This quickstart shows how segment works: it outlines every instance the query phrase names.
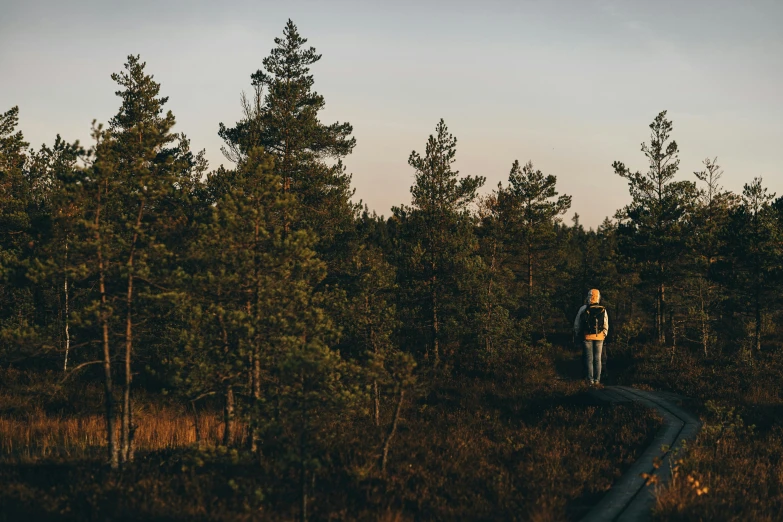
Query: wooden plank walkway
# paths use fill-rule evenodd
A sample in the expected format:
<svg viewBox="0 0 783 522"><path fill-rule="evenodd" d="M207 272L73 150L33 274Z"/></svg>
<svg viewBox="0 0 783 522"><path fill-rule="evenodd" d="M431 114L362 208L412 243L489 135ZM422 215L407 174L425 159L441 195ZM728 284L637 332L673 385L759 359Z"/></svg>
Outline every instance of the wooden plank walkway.
<svg viewBox="0 0 783 522"><path fill-rule="evenodd" d="M655 500L653 485L648 483L642 474L656 475L658 485L665 484L671 477L671 449L679 448L686 441L693 441L700 427L700 421L676 404L683 398L673 394L662 392L651 392L624 386L608 386L602 389L593 390L589 393L599 400L612 403L636 402L658 411L664 419L664 424L649 447L624 475L620 477L604 497L581 521L586 522L636 522L649 520ZM654 459L661 459L661 465L656 469L654 465Z"/></svg>

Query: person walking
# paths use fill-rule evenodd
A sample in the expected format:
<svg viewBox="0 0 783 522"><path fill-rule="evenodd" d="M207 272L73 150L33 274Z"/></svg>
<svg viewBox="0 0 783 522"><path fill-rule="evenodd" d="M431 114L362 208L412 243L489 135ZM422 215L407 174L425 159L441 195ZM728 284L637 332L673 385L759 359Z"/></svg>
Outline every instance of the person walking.
<svg viewBox="0 0 783 522"><path fill-rule="evenodd" d="M608 333L609 321L605 307L600 304L600 292L596 289L592 289L588 292L585 304L578 311L574 324L575 341L583 343L583 354L587 380L589 384L599 384L601 380L603 343Z"/></svg>

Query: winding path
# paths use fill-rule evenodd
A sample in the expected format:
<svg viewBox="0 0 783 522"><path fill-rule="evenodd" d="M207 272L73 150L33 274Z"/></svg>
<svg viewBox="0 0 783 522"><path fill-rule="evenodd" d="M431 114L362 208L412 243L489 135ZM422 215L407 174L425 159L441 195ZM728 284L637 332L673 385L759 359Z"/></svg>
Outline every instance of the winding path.
<svg viewBox="0 0 783 522"><path fill-rule="evenodd" d="M643 473L656 475L658 484L665 484L671 477L671 451L663 451L661 447L672 448L679 448L684 441L690 441L694 439L700 427L700 422L692 415L674 403L680 398L675 395L662 392L650 392L624 386L607 386L602 389L589 392L597 399L609 403L637 402L658 411L664 417L664 424L650 445L636 462L615 483L600 502L583 518L581 522L634 522L648 520L655 501L653 485L647 485ZM662 459L661 465L656 469L653 462L657 458Z"/></svg>

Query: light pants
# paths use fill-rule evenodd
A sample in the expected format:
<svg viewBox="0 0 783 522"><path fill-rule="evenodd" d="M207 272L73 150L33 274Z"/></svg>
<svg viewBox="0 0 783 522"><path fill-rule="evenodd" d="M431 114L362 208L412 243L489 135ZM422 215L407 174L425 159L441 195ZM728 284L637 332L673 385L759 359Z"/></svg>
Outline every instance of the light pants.
<svg viewBox="0 0 783 522"><path fill-rule="evenodd" d="M602 356L603 340L586 340L583 342L584 350L584 362L588 381L600 381L602 366Z"/></svg>

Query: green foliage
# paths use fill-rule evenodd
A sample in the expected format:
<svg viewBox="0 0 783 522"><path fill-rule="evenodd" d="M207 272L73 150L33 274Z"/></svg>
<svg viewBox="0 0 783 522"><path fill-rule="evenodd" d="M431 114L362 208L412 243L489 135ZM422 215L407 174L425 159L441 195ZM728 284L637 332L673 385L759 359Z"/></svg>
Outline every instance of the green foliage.
<svg viewBox="0 0 783 522"><path fill-rule="evenodd" d="M780 281L783 268L781 261L780 239L782 234L780 216L772 206L774 196L763 187L761 178L755 178L751 184L745 184L740 204L732 209L722 235L722 258L716 267L717 276L731 290L726 304L729 311L752 323L754 351L760 351L763 329L763 317L768 311L777 308Z"/></svg>
<svg viewBox="0 0 783 522"><path fill-rule="evenodd" d="M28 210L33 204L32 186L25 174L24 169L27 159L27 144L21 131L17 131L19 110L17 106L0 115L0 290L1 294L0 323L2 350L7 351L15 344L27 344L23 341L32 335L32 327L34 307L29 290L24 286L22 263L32 244L32 231Z"/></svg>
<svg viewBox="0 0 783 522"><path fill-rule="evenodd" d="M674 124L666 118L666 111L661 111L649 126L651 131L649 144L643 143L641 149L650 165L647 173L633 172L618 160L612 165L616 174L627 180L632 202L617 213L620 250L640 264L642 278L655 290L655 320L656 336L661 344L665 343L667 325L670 321L665 289L679 281L686 247L686 225L696 199L696 190L694 182L673 180L679 168L679 151L676 141L670 139Z"/></svg>
<svg viewBox="0 0 783 522"><path fill-rule="evenodd" d="M351 177L340 160L350 154L355 145L351 124L337 122L327 125L320 122L319 115L325 106L325 98L313 90L314 80L309 67L322 59L313 47L305 48L307 40L299 35L296 25L289 19L284 29L282 38L275 38L276 45L262 62L264 67L251 75L254 97L250 101L243 95L244 117L231 129L220 123L219 135L225 140L224 154L232 161L239 162L255 147L261 147L275 159L275 171L283 181L284 189L296 195L301 207L296 227L314 231L319 241L318 249L323 254L333 249L332 239L350 232L352 219L357 209L349 202L353 192L350 186Z"/></svg>
<svg viewBox="0 0 783 522"><path fill-rule="evenodd" d="M413 150L407 163L415 170L415 182L411 188L412 202L410 206L402 205L393 209L401 291L403 302L406 344L429 358L437 365L441 354L441 344L451 350L458 342L462 318L468 305L467 296L471 294L467 285L476 266L477 242L474 230L476 220L469 209L476 199L478 189L485 181L484 177L462 176L452 168L456 154L456 138L449 133L444 121L440 120L433 135L428 138L424 157Z"/></svg>
<svg viewBox="0 0 783 522"><path fill-rule="evenodd" d="M478 213L480 221L477 230L480 257L475 258L470 285L473 289L471 294L470 323L470 332L467 337L468 342L481 349L470 353L469 358L481 360L490 363L494 360L501 360L510 353L516 352L529 341L529 321L525 318L519 318L517 312L519 307L516 293L515 274L509 265L514 266L510 262L513 258L513 245L509 244L499 206L497 193L493 193L479 200Z"/></svg>
<svg viewBox="0 0 783 522"><path fill-rule="evenodd" d="M552 316L551 295L554 289L548 282L553 280L557 264L556 260L562 243L556 241L556 226L560 221L560 217L571 207L571 196L558 194L556 190L556 176L545 175L539 170L534 170L533 163L528 161L522 168L516 159L509 174L508 185L504 188L500 183L497 190L498 214L510 255L507 260L507 266L515 273L517 280L525 290L526 305L522 313L534 324L541 325L542 336L546 337L546 317Z"/></svg>

